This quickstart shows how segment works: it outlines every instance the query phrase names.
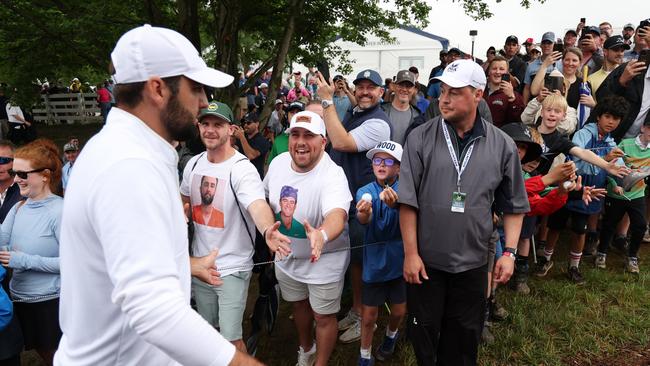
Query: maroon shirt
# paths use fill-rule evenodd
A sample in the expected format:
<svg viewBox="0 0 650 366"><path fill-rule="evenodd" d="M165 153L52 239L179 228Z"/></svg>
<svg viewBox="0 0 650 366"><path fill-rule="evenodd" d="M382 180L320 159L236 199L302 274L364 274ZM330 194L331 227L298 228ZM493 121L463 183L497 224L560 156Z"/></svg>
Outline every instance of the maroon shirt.
<svg viewBox="0 0 650 366"><path fill-rule="evenodd" d="M515 100L510 102L507 95L500 90L494 92L489 95L489 90L486 89L484 96L491 112L493 123L496 127L500 127L506 124L514 122L521 122L521 115L525 108L522 96L514 90Z"/></svg>

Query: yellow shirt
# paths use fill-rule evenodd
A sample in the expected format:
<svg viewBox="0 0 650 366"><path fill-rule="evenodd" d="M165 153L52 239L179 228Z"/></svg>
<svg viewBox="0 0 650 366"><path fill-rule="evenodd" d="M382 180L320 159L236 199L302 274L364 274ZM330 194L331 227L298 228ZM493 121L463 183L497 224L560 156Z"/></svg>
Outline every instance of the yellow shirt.
<svg viewBox="0 0 650 366"><path fill-rule="evenodd" d="M596 100L596 95L595 97L596 92L605 79L609 74L612 71L605 71L602 67L601 69L597 71L590 75L589 76L589 82L591 83L592 89L592 95Z"/></svg>

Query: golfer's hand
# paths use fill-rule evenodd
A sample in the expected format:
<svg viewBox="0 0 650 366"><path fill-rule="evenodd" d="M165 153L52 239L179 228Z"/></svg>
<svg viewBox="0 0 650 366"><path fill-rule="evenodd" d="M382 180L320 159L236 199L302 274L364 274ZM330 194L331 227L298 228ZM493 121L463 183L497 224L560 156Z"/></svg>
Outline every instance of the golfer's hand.
<svg viewBox="0 0 650 366"><path fill-rule="evenodd" d="M220 286L223 282L220 277L220 274L217 270L215 262L219 250L217 249L211 251L208 255L201 257L190 257L191 275L208 284L215 286Z"/></svg>

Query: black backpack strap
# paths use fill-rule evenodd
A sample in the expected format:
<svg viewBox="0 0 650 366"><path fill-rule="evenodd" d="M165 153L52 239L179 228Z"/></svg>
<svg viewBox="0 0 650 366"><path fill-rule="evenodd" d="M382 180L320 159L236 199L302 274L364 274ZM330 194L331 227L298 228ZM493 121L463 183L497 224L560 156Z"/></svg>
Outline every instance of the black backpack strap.
<svg viewBox="0 0 650 366"><path fill-rule="evenodd" d="M240 203L237 197L237 195L232 182L232 171L232 167L229 176L229 182L231 190L235 199L235 202L238 208L239 213L242 220L244 224L246 231L253 246L254 248L255 246L255 242L253 238L253 236L249 230L247 224L247 220L246 220L240 205ZM239 160L237 160L234 164L233 162L233 166L238 163L245 160L249 160L248 158L244 157Z"/></svg>

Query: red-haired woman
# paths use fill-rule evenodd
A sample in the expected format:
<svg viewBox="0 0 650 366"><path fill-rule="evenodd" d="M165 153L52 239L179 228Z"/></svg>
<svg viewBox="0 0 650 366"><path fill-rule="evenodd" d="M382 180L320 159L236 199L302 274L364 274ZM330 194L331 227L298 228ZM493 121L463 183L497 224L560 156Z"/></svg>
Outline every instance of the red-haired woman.
<svg viewBox="0 0 650 366"><path fill-rule="evenodd" d="M52 364L53 356L61 336L58 318L60 280L59 259L59 238L63 199L52 192L58 192L60 185L62 164L55 144L48 140L39 139L16 150L13 165L13 173L21 194L26 200L19 202L11 209L2 225L0 232L0 245L4 250L0 252L0 264L13 270L13 276L10 283L10 292L14 303L14 309L23 332L26 349L35 349L48 365Z"/></svg>

